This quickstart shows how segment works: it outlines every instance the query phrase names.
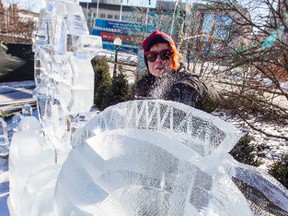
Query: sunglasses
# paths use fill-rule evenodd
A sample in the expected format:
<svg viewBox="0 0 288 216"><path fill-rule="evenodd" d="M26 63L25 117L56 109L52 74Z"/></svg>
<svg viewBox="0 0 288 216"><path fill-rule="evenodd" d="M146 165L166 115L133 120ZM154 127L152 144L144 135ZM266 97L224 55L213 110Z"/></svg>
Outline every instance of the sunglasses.
<svg viewBox="0 0 288 216"><path fill-rule="evenodd" d="M169 60L173 55L173 53L171 49L164 49L166 50L162 50L159 52L151 51L145 52L145 54L147 61L151 62L155 62L157 58L158 55L160 55L160 57L163 61L165 60Z"/></svg>

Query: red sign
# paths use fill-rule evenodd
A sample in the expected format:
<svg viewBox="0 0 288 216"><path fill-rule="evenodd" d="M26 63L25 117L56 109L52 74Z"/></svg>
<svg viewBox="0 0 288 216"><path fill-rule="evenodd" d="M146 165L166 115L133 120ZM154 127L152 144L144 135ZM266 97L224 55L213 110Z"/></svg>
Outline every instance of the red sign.
<svg viewBox="0 0 288 216"><path fill-rule="evenodd" d="M115 41L113 40L117 37L116 36L120 38L122 41L123 42L130 42L138 44L141 43L141 39L139 37L135 36L127 36L119 34L117 34L106 32L101 32L101 36L103 40L108 40Z"/></svg>

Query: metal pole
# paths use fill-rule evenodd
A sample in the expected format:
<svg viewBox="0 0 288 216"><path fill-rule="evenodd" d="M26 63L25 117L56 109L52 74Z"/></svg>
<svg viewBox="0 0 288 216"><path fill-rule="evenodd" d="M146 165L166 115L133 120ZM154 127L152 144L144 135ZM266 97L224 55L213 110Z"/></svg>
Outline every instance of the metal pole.
<svg viewBox="0 0 288 216"><path fill-rule="evenodd" d="M99 0L97 0L96 14L96 19L98 19L99 7Z"/></svg>
<svg viewBox="0 0 288 216"><path fill-rule="evenodd" d="M121 22L122 18L122 14L123 4L123 0L121 1L120 12L120 19L119 19Z"/></svg>
<svg viewBox="0 0 288 216"><path fill-rule="evenodd" d="M114 66L113 77L114 79L116 76L117 62L118 50L118 46L120 45L116 45L115 54Z"/></svg>
<svg viewBox="0 0 288 216"><path fill-rule="evenodd" d="M179 0L176 0L175 3L174 9L172 17L172 20L170 32L170 36L172 36L173 32L174 25L175 19L175 14L177 9L178 1Z"/></svg>
<svg viewBox="0 0 288 216"><path fill-rule="evenodd" d="M148 23L148 17L149 11L149 7L147 7L146 14L145 25L147 29Z"/></svg>
<svg viewBox="0 0 288 216"><path fill-rule="evenodd" d="M87 1L86 6L86 11L87 21L88 21L89 16L88 12L89 14L89 6L88 5L89 3Z"/></svg>

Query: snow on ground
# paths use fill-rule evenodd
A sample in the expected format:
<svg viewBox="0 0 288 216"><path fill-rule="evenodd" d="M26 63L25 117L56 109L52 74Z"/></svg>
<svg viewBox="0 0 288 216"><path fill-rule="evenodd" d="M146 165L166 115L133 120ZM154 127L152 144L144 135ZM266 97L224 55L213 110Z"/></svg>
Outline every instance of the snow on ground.
<svg viewBox="0 0 288 216"><path fill-rule="evenodd" d="M288 82L284 82L286 83L282 83L280 84L281 88L286 89L284 90L288 90Z"/></svg>
<svg viewBox="0 0 288 216"><path fill-rule="evenodd" d="M13 91L18 88L26 88L28 89L35 88L35 82L31 80L26 80L28 81L20 81L10 82L6 82L0 83L0 94L8 93L9 92Z"/></svg>
<svg viewBox="0 0 288 216"><path fill-rule="evenodd" d="M269 165L270 165L277 160L279 160L283 154L288 154L288 141L280 138L268 137L261 133L250 128L241 118L237 117L232 117L230 113L219 112L212 113L225 121L232 124L245 134L247 133L255 138L251 142L251 144L258 146L262 149L258 154L261 160L265 163L258 168L263 169L267 171ZM276 136L287 136L288 132L288 125L283 126L279 126L275 124L270 124L263 122L259 122L253 125L257 128L264 129L267 133L272 134ZM253 120L251 116L251 121Z"/></svg>

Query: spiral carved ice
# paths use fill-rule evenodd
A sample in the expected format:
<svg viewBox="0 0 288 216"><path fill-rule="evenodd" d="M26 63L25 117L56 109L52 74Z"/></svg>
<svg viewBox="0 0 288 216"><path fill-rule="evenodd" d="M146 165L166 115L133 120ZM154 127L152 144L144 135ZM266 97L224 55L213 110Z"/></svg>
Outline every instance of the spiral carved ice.
<svg viewBox="0 0 288 216"><path fill-rule="evenodd" d="M275 179L263 171L237 162L228 154L242 134L231 125L207 113L180 103L158 100L139 100L122 103L109 107L98 114L88 112L93 102L93 72L90 62L92 57L103 52L101 39L89 36L81 7L71 0L53 1L47 0L45 9L41 11L34 44L35 56L35 96L38 101L39 122L35 117L29 116L22 118L17 131L12 138L9 155L10 195L8 201L10 215L42 215L55 215L59 216L74 215L127 216L145 215L154 216L207 215L288 215L288 191Z"/></svg>
<svg viewBox="0 0 288 216"><path fill-rule="evenodd" d="M267 175L257 173L254 169L236 162L228 153L241 135L235 128L227 123L204 112L179 103L155 100L145 100L143 101L131 101L110 107L99 114L91 120L76 134L73 144L75 148L70 153L61 170L57 181L55 193L55 210L58 215L175 215L254 215L247 200L232 180L232 177L242 182L247 183L264 192L266 197L271 199L281 207L287 211L288 198L286 189ZM277 198L271 196L270 192L277 194ZM74 180L68 182L68 176ZM257 184L252 185L255 180Z"/></svg>
<svg viewBox="0 0 288 216"><path fill-rule="evenodd" d="M204 214L210 211L220 215L225 212L229 215L246 215L251 213L245 199L227 175L217 169L223 160L223 153L230 150L241 134L231 126L229 130L227 124L201 111L177 103L161 101L146 100L126 102L107 109L89 122L75 138L74 145L79 145L71 152L60 173L56 186L56 209L59 216L74 213L81 213L89 215L191 215ZM81 191L85 191L80 200L67 188L76 188ZM73 178L68 185L65 176L73 171L77 170ZM227 187L231 191L225 196L218 191L227 192ZM232 202L224 201L230 196ZM80 205L85 200L88 205ZM241 211L239 211L239 203L241 203Z"/></svg>

